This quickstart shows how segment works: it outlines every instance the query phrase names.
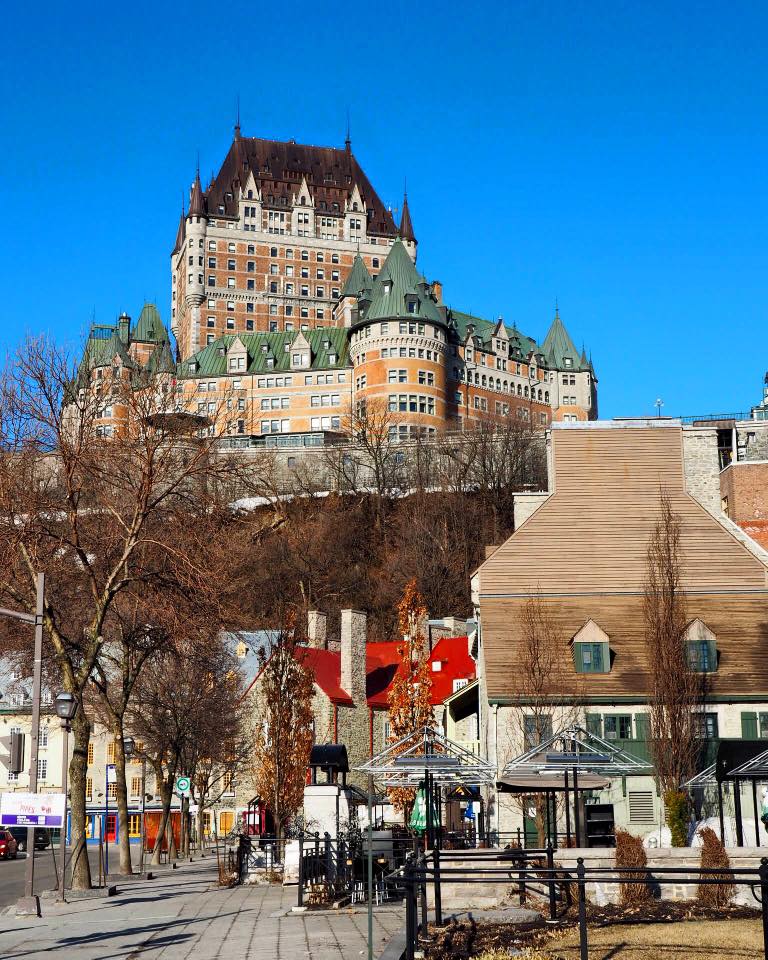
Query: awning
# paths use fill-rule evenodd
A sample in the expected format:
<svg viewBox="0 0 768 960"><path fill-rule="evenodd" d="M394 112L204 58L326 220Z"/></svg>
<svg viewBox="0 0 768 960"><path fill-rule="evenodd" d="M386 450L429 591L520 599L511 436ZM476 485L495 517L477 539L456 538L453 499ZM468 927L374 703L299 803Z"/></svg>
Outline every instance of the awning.
<svg viewBox="0 0 768 960"><path fill-rule="evenodd" d="M534 794L546 791L565 791L565 774L520 775L516 776L512 775L497 780L497 790L503 793ZM592 790L605 788L609 785L610 779L586 772L578 772L578 790ZM568 775L568 788L571 792L574 787L573 776Z"/></svg>

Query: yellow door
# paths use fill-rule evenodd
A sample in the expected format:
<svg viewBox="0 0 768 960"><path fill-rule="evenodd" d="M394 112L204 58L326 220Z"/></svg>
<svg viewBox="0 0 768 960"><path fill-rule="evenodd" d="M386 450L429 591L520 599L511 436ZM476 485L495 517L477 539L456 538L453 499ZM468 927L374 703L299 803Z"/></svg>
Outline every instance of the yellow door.
<svg viewBox="0 0 768 960"><path fill-rule="evenodd" d="M234 813L231 811L221 811L219 815L219 835L224 836L232 830L234 825Z"/></svg>

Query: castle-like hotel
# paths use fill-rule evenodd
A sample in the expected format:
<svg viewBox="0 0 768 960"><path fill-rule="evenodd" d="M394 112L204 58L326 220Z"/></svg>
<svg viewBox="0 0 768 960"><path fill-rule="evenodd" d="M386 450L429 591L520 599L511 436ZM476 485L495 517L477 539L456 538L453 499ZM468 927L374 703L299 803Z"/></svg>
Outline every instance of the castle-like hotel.
<svg viewBox="0 0 768 960"><path fill-rule="evenodd" d="M557 312L541 345L501 319L490 321L453 309L444 302L441 283L428 281L416 268L417 243L406 196L398 225L369 182L347 143L341 149L242 137L239 126L219 172L204 191L198 172L191 190L188 209L181 214L171 260L172 287L171 326L177 345L175 353L156 307L147 303L135 324L123 314L115 326L92 326L78 382L83 390L89 381L159 382L171 408L200 418L200 429L219 430L235 445L313 445L353 431L353 424L375 414L393 437L402 439L470 428L481 420L510 421L542 428L553 419L571 421L597 418L597 381L591 361L575 347ZM114 391L105 391L97 428L104 436L120 430L125 413Z"/></svg>

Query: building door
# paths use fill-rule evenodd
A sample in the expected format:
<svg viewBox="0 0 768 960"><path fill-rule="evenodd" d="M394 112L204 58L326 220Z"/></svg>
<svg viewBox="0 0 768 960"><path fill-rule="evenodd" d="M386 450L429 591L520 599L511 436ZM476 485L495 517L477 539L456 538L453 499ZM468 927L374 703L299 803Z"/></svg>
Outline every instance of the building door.
<svg viewBox="0 0 768 960"><path fill-rule="evenodd" d="M105 838L108 843L112 843L116 841L117 833L117 816L114 814L110 814L106 816L106 823Z"/></svg>
<svg viewBox="0 0 768 960"><path fill-rule="evenodd" d="M233 811L221 811L219 815L219 836L222 837L229 833L234 828L234 820L235 816Z"/></svg>

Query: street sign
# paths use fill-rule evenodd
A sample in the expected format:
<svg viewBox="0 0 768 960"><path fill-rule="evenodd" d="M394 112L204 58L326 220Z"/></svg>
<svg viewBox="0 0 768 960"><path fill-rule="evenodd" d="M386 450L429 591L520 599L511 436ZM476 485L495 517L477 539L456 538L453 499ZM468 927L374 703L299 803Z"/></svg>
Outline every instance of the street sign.
<svg viewBox="0 0 768 960"><path fill-rule="evenodd" d="M189 796L191 787L191 779L187 776L181 776L176 779L175 792L180 796Z"/></svg>
<svg viewBox="0 0 768 960"><path fill-rule="evenodd" d="M108 784L117 782L116 772L116 768L114 764L111 764L106 766L106 783Z"/></svg>
<svg viewBox="0 0 768 960"><path fill-rule="evenodd" d="M23 793L0 793L0 826L41 826L57 828L64 827L65 811L65 797L63 793L51 794Z"/></svg>

